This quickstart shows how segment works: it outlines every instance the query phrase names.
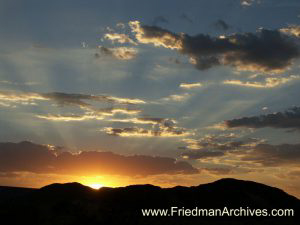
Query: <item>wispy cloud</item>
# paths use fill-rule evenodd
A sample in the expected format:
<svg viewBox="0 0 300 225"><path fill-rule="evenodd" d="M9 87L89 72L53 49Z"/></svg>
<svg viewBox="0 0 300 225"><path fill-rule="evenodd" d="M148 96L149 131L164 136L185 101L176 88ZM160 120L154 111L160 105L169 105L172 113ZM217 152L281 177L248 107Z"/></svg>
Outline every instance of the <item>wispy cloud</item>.
<svg viewBox="0 0 300 225"><path fill-rule="evenodd" d="M198 88L203 86L202 83L198 82L194 83L182 83L178 86L181 88L186 89L191 89Z"/></svg>
<svg viewBox="0 0 300 225"><path fill-rule="evenodd" d="M278 87L284 84L291 82L295 80L299 80L300 78L300 76L290 75L292 76L286 77L271 77L265 78L265 81L263 82L250 81L232 80L226 80L222 83L226 84L240 86L256 88L273 88Z"/></svg>
<svg viewBox="0 0 300 225"><path fill-rule="evenodd" d="M217 135L207 135L200 139L182 139L188 145L184 148L187 150L182 153L182 157L186 159L200 159L225 156L228 152L232 153L233 152L240 154L240 152L245 152L252 149L256 146L266 141L262 139L250 138L242 139L244 138L238 138L235 134L229 133L231 134Z"/></svg>
<svg viewBox="0 0 300 225"><path fill-rule="evenodd" d="M76 115L78 114L68 114L64 115L58 114L47 114L45 115L36 115L37 118L53 121L63 121L67 122L72 121L81 121L94 119L98 120L102 120L106 117L100 115L90 114Z"/></svg>
<svg viewBox="0 0 300 225"><path fill-rule="evenodd" d="M240 4L245 7L246 7L250 6L256 3L258 4L261 3L262 0L240 0Z"/></svg>
<svg viewBox="0 0 300 225"><path fill-rule="evenodd" d="M162 101L173 102L181 102L186 100L192 95L188 93L184 93L182 94L178 94L170 95L161 99Z"/></svg>
<svg viewBox="0 0 300 225"><path fill-rule="evenodd" d="M106 133L112 135L124 137L181 137L194 135L193 132L181 127L177 127L177 121L172 119L160 118L149 118L140 118L118 119L112 119L112 121L117 122L133 123L134 124L152 125L152 129L148 129L139 127L131 127L119 128L107 127L101 130Z"/></svg>
<svg viewBox="0 0 300 225"><path fill-rule="evenodd" d="M102 46L98 46L98 48L100 52L102 55L111 56L117 59L122 60L129 60L133 59L137 56L138 52L139 51L135 48L127 47L117 47L109 48ZM99 55L100 54L96 53L96 57L99 57Z"/></svg>
<svg viewBox="0 0 300 225"><path fill-rule="evenodd" d="M134 45L137 45L137 43L131 39L128 35L124 34L114 33L108 33L104 35L104 39L105 38L114 42L115 41L116 41L123 44L126 43L130 43Z"/></svg>
<svg viewBox="0 0 300 225"><path fill-rule="evenodd" d="M108 103L127 104L145 104L146 102L140 99L134 99L118 97L106 95L100 95L78 94L58 92L43 93L33 92L28 92L6 91L0 91L0 101L12 102L17 103L30 103L38 101L53 101L61 106L68 105L74 105L82 107L85 107L90 105L89 101Z"/></svg>
<svg viewBox="0 0 300 225"><path fill-rule="evenodd" d="M160 118L143 117L141 118L135 118L117 119L113 119L110 121L119 122L129 123L140 124L152 124L150 125L163 124L165 126L172 126L177 123L176 121L172 119Z"/></svg>

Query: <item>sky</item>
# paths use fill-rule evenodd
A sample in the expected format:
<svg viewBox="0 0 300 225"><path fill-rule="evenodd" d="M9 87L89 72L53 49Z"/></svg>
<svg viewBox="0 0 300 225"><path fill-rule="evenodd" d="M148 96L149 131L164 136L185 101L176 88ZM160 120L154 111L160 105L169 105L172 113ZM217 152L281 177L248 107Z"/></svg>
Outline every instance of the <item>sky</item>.
<svg viewBox="0 0 300 225"><path fill-rule="evenodd" d="M120 186L148 183L165 187L180 185L193 186L227 177L256 181L281 188L289 193L300 197L300 145L299 141L300 119L299 89L300 83L300 3L296 0L283 1L277 0L214 0L208 1L180 0L150 1L126 0L55 0L49 1L27 0L0 0L0 185L39 187L55 182L80 182L86 185Z"/></svg>

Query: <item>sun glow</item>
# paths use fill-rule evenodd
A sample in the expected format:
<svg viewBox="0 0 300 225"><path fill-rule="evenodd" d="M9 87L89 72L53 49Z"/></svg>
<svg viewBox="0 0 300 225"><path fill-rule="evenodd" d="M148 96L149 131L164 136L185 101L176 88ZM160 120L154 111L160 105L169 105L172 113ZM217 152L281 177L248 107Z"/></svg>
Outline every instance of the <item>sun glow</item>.
<svg viewBox="0 0 300 225"><path fill-rule="evenodd" d="M92 183L94 184L89 184L88 186L94 189L101 189L99 188L103 187L103 185L98 183Z"/></svg>

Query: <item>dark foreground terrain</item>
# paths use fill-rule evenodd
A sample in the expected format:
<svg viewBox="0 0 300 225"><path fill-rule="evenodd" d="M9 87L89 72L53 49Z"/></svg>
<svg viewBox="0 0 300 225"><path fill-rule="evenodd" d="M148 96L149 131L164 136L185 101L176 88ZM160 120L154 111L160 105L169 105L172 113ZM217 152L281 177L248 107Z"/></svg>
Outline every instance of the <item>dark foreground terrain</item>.
<svg viewBox="0 0 300 225"><path fill-rule="evenodd" d="M119 188L102 188L98 190L94 190L78 183L56 184L52 184L39 189L16 188L10 187L0 187L0 216L1 224L26 225L24 224L37 225L101 225L118 224L123 225L127 224L134 225L143 224L154 225L158 224L167 225L178 224L187 225L191 224L206 225L233 225L237 224L254 225L295 225L300 224L300 200L283 192L282 190L254 182L231 179L223 179L212 183L191 187L177 187L165 189L150 185L137 185ZM195 207L206 209L222 209L226 207L229 209L239 209L240 207L254 209L294 209L296 214L292 217L275 217L263 216L233 217L225 216L221 217L187 216L161 216L143 217L141 209L169 209L175 207L187 209L195 209Z"/></svg>

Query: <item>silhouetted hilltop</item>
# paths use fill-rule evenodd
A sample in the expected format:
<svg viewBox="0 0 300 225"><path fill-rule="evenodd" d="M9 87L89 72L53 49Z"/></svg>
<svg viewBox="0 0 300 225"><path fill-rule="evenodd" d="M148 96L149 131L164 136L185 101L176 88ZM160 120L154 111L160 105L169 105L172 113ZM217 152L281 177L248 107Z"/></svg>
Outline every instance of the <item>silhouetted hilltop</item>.
<svg viewBox="0 0 300 225"><path fill-rule="evenodd" d="M17 198L23 196L24 196L30 193L34 190L37 190L33 188L11 187L5 186L0 186L0 202L6 200L12 199L13 198Z"/></svg>
<svg viewBox="0 0 300 225"><path fill-rule="evenodd" d="M251 181L245 181L233 179L222 179L215 182L192 187L185 187L179 186L171 188L162 188L151 185L133 185L125 187L113 188L103 188L96 190L78 183L52 184L39 189L26 189L22 188L14 190L15 196L10 198L4 197L9 191L10 187L0 187L0 214L1 218L10 218L10 223L5 224L37 224L41 225L46 224L61 225L66 224L70 225L81 224L87 225L98 224L149 224L153 225L158 224L211 224L215 225L222 224L242 224L287 225L291 224L295 225L299 219L300 200L290 195L279 189ZM241 207L251 209L295 209L295 217L231 217L225 216L221 217L185 216L159 216L143 217L141 209L169 209L175 207L189 209L222 209L226 207L229 209L238 209Z"/></svg>

